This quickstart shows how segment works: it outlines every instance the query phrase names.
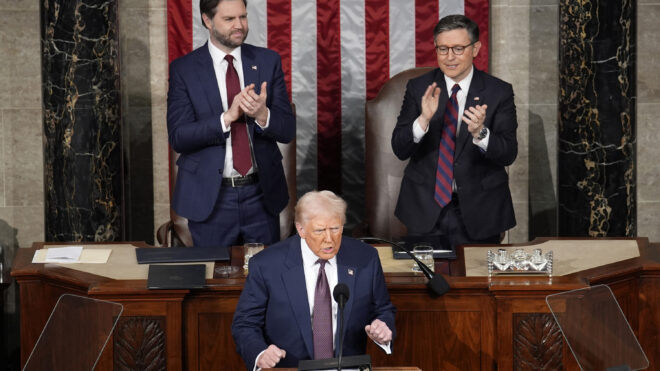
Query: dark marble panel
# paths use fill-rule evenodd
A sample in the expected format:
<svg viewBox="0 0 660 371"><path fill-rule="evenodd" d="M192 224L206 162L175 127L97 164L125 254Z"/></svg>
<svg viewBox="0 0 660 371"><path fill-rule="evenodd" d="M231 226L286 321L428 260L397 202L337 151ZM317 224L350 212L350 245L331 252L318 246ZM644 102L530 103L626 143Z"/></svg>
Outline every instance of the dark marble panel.
<svg viewBox="0 0 660 371"><path fill-rule="evenodd" d="M86 0L73 1L59 0L42 0L41 7L43 102L44 124L45 220L47 241L110 241L123 239L122 216L122 187L121 132L117 19L117 2L109 0L102 1Z"/></svg>
<svg viewBox="0 0 660 371"><path fill-rule="evenodd" d="M615 1L598 0L578 2L570 0L560 0L560 30L559 63L560 85L558 143L558 232L560 236L636 236L635 134L636 28L636 4L633 0Z"/></svg>

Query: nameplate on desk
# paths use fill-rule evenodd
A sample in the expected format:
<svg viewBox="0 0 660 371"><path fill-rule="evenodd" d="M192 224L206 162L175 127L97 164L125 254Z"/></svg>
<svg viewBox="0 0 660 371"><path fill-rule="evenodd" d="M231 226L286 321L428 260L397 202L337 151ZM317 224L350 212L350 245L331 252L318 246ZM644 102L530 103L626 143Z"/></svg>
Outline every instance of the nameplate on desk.
<svg viewBox="0 0 660 371"><path fill-rule="evenodd" d="M206 265L202 264L192 264L190 265L150 265L148 273L147 288L152 289L188 289L203 288L205 284L206 270Z"/></svg>
<svg viewBox="0 0 660 371"><path fill-rule="evenodd" d="M190 262L202 262L227 261L230 259L229 252L229 248L225 247L214 247L210 248L204 247L168 248L135 248L137 262L140 264L163 263Z"/></svg>

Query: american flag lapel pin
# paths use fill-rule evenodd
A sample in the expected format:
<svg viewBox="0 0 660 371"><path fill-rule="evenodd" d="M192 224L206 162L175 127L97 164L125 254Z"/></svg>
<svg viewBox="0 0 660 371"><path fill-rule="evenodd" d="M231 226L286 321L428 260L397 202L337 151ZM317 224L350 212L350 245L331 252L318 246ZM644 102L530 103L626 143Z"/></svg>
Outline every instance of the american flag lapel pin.
<svg viewBox="0 0 660 371"><path fill-rule="evenodd" d="M354 273L353 269L348 269L348 275L353 276L354 274Z"/></svg>
<svg viewBox="0 0 660 371"><path fill-rule="evenodd" d="M253 65L251 66L252 70L256 70L255 71L257 70L257 66L255 65Z"/></svg>

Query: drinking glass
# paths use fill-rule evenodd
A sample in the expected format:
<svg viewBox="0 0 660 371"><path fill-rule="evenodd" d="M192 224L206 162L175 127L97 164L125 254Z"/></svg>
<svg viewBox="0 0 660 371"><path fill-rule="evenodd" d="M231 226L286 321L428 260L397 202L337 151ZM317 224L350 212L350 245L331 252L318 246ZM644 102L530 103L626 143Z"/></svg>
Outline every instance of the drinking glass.
<svg viewBox="0 0 660 371"><path fill-rule="evenodd" d="M433 247L429 245L423 245L415 245L413 249L413 254L423 263L431 269L431 271L435 271L434 270ZM421 270L416 262L413 261L412 270L415 272L421 272Z"/></svg>
<svg viewBox="0 0 660 371"><path fill-rule="evenodd" d="M264 246L262 243L246 243L243 245L244 257L244 264L243 266L245 274L249 273L248 272L248 267L249 259L256 254L262 250L263 250Z"/></svg>

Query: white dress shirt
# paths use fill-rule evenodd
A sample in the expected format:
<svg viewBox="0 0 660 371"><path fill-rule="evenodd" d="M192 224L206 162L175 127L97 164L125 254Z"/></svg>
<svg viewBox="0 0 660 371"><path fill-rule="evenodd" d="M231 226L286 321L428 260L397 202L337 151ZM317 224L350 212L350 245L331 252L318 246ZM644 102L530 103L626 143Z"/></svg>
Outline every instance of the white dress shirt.
<svg viewBox="0 0 660 371"><path fill-rule="evenodd" d="M469 89L473 75L474 67L472 67L468 76L459 82L460 89L457 93L458 109L458 124L456 134L457 139L460 131L466 129L463 124L461 125L464 110L467 98L467 93ZM415 143L419 143L423 137L428 131L429 127L426 128L426 131L423 130L417 119L413 124L413 134ZM485 152L487 149L490 132L489 130L487 136L481 140L473 138L472 142L481 148ZM457 82L444 75L446 91L449 93Z"/></svg>
<svg viewBox="0 0 660 371"><path fill-rule="evenodd" d="M221 98L223 109L223 113L220 117L220 123L224 133L230 132L231 128L225 125L224 114L229 108L228 103L226 81L226 75L229 61L225 60L226 53L215 46L209 38L208 44L209 50L211 56ZM231 134L226 138L226 146L223 177L227 178L241 176L233 167L233 155L231 143ZM233 64L239 78L241 90L245 87L241 55L241 48L238 47L228 53L234 57ZM267 129L270 117L270 111L266 123L261 129ZM248 172L248 174L255 172L254 166ZM252 152L252 141L250 137L250 147ZM253 160L252 163L255 164L254 157L252 154Z"/></svg>

